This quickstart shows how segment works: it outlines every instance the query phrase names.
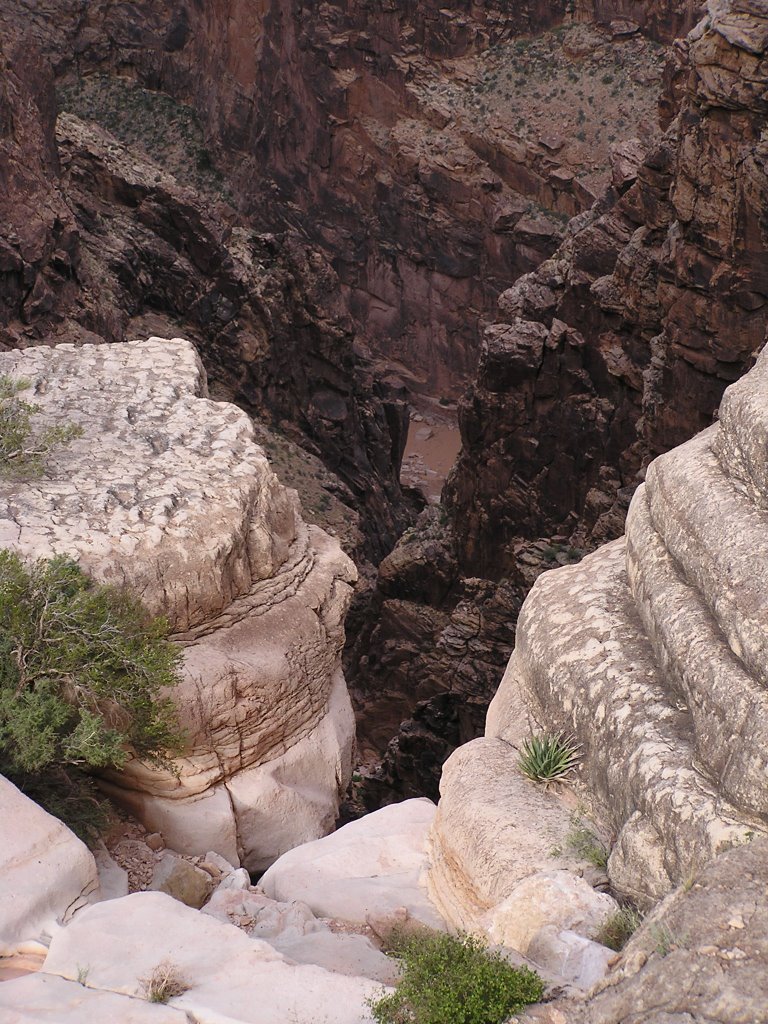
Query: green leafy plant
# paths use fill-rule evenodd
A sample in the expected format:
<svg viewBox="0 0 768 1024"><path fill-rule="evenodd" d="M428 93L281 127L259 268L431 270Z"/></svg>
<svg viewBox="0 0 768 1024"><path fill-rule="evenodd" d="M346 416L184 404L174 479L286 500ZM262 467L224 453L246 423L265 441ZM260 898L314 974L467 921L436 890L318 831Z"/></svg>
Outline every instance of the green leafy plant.
<svg viewBox="0 0 768 1024"><path fill-rule="evenodd" d="M543 733L526 738L522 744L519 766L524 775L533 781L548 784L561 780L574 770L580 759L579 748L572 738L566 736L562 733Z"/></svg>
<svg viewBox="0 0 768 1024"><path fill-rule="evenodd" d="M621 908L608 917L601 927L596 937L596 941L609 948L618 951L623 948L642 922L643 918L642 914L634 908L627 906Z"/></svg>
<svg viewBox="0 0 768 1024"><path fill-rule="evenodd" d="M163 619L153 619L138 601L122 589L94 584L74 562L62 556L25 565L16 553L0 549L0 771L54 813L81 810L89 821L99 801L83 773L89 770L121 767L131 751L155 764L170 766L170 755L181 747L182 739L173 703L163 691L177 683L182 650L167 640L168 625Z"/></svg>
<svg viewBox="0 0 768 1024"><path fill-rule="evenodd" d="M30 382L23 378L13 378L6 374L0 374L0 474L7 477L35 477L42 473L48 456L57 448L82 435L82 427L66 424L35 430L33 426L33 417L37 411L36 407L18 396L30 388Z"/></svg>
<svg viewBox="0 0 768 1024"><path fill-rule="evenodd" d="M371 1001L370 1006L376 1024L500 1024L518 1010L541 999L545 988L538 975L526 968L514 968L499 952L489 951L480 939L463 934L456 936L424 931L408 935L395 933L390 941L390 953L402 963L402 977L394 992Z"/></svg>
<svg viewBox="0 0 768 1024"><path fill-rule="evenodd" d="M140 979L146 1000L152 1003L167 1003L170 999L184 994L191 986L183 979L175 965L166 960L157 965L146 978Z"/></svg>

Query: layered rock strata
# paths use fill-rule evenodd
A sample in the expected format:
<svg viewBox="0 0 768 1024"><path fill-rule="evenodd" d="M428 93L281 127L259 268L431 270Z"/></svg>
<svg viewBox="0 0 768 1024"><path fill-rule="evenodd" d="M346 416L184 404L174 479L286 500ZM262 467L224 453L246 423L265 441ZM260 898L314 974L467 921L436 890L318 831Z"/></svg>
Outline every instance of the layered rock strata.
<svg viewBox="0 0 768 1024"><path fill-rule="evenodd" d="M766 399L768 395L768 351L763 351L754 369L724 393L719 423L653 462L629 509L626 537L607 545L574 566L544 574L534 586L520 614L515 651L489 713L484 744L495 744L512 761L523 737L533 728L572 735L583 755L581 780L614 838L608 869L614 887L643 903L655 902L722 852L768 830L768 751L764 645L768 594L761 565L768 532L766 489ZM477 842L482 830L473 826L457 849L451 807L463 821L478 800L463 790L475 788L475 772L460 783L449 774L444 778L447 825L437 829L437 846L451 845L452 857L437 860L439 884L451 892L465 893L468 882L485 886L489 874L477 865L497 857L495 841ZM504 816L504 801L491 799L487 815ZM488 800L489 787L483 781L478 790Z"/></svg>
<svg viewBox="0 0 768 1024"><path fill-rule="evenodd" d="M96 579L130 588L152 612L166 615L184 652L183 679L174 695L188 740L175 776L132 759L121 773L103 781L107 790L180 851L198 853L213 850L256 871L265 868L280 852L331 829L349 776L355 722L340 666L344 617L356 571L335 540L301 520L296 495L279 484L254 438L249 418L233 406L207 400L205 374L195 350L187 341L154 339L117 346L62 346L1 355L1 371L29 379L38 423L73 422L83 427L83 436L56 454L42 479L0 484L0 542L30 559L68 554Z"/></svg>

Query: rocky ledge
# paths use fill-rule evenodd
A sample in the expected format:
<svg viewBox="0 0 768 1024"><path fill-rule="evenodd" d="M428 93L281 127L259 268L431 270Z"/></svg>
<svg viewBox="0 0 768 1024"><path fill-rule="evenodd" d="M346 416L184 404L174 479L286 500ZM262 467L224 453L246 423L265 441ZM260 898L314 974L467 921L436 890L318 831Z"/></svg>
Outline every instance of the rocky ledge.
<svg viewBox="0 0 768 1024"><path fill-rule="evenodd" d="M511 887L511 869L499 874L503 834L519 874L521 853L529 848L531 815L519 792L524 785L517 764L521 742L533 729L572 735L583 755L578 784L609 839L607 869L613 888L647 909L677 886L689 887L700 871L727 849L745 847L768 831L768 745L765 653L768 588L764 567L768 526L768 479L766 473L768 353L765 349L752 371L725 391L718 423L655 461L632 500L625 536L573 565L541 575L524 604L518 624L516 648L488 715L485 737L459 749L446 764L433 839L431 880L436 900L457 921L495 908ZM538 811L536 831L551 833L550 820Z"/></svg>
<svg viewBox="0 0 768 1024"><path fill-rule="evenodd" d="M0 482L0 544L30 558L69 554L96 580L127 586L154 612L166 615L185 654L183 680L174 695L189 742L175 774L150 767L136 759L102 783L109 793L183 853L202 854L209 850L259 871L292 846L324 834L332 827L350 773L354 720L340 664L344 619L356 570L334 539L302 521L295 492L282 487L255 441L250 418L231 404L208 401L205 371L188 341L152 338L120 345L42 348L0 354L0 372L29 379L38 423L74 422L84 434L56 454L42 479Z"/></svg>

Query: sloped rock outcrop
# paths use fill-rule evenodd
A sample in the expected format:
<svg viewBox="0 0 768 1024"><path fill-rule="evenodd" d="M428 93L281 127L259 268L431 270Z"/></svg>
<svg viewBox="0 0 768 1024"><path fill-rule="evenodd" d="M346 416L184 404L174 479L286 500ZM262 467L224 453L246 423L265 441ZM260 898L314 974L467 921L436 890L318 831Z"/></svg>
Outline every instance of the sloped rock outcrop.
<svg viewBox="0 0 768 1024"><path fill-rule="evenodd" d="M765 965L768 954L768 906L765 899L765 879L768 875L768 843L760 838L720 855L690 880L690 885L676 891L650 917L629 943L616 970L585 1000L558 1001L520 1018L524 1024L606 1024L668 1024L679 1019L699 1024L714 1020L727 1024L762 1020L768 1001L768 989Z"/></svg>
<svg viewBox="0 0 768 1024"><path fill-rule="evenodd" d="M27 942L34 942L44 934L50 935L57 925L66 923L98 893L99 881L93 856L84 844L63 824L29 799L4 777L0 776L0 957L11 955Z"/></svg>
<svg viewBox="0 0 768 1024"><path fill-rule="evenodd" d="M28 378L40 422L77 422L84 435L58 454L42 480L0 483L0 543L30 558L67 553L98 580L129 587L153 613L165 613L185 654L183 679L174 696L189 740L175 776L132 759L120 773L103 780L104 787L179 851L202 854L211 849L256 871L265 868L280 852L330 830L349 777L355 722L340 665L344 617L356 572L333 538L301 521L296 495L279 484L254 438L249 418L232 405L207 401L205 375L195 350L187 341L154 339L122 345L32 349L0 356L1 371Z"/></svg>
<svg viewBox="0 0 768 1024"><path fill-rule="evenodd" d="M763 351L754 369L724 393L719 423L653 462L629 509L626 537L600 548L577 565L542 575L523 606L518 625L516 648L488 715L485 744L492 741L511 751L530 727L573 734L583 753L582 781L615 841L607 866L614 887L643 903L654 903L722 852L768 830L765 778L768 771L767 705L764 651L768 597L761 561L768 534L766 490L766 414L768 391L768 351ZM457 858L461 863L477 863L477 829Z"/></svg>

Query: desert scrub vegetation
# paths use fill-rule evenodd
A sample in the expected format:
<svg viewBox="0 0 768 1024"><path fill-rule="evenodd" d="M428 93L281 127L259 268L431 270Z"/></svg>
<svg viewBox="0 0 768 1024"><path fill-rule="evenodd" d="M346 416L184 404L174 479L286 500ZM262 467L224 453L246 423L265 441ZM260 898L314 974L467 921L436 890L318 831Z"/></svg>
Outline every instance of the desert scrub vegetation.
<svg viewBox="0 0 768 1024"><path fill-rule="evenodd" d="M85 121L91 121L108 131L127 147L140 147L146 155L175 178L181 184L199 191L213 200L232 201L232 196L216 167L197 114L193 107L177 102L163 93L143 88L135 82L116 76L93 74L60 86L58 90L59 111L71 113Z"/></svg>
<svg viewBox="0 0 768 1024"><path fill-rule="evenodd" d="M643 916L639 911L630 906L624 906L608 917L601 927L596 937L596 941L609 948L619 952L623 948L642 922Z"/></svg>
<svg viewBox="0 0 768 1024"><path fill-rule="evenodd" d="M82 427L70 424L64 424L35 429L33 419L37 410L35 406L21 397L32 385L26 378L14 378L6 374L0 374L0 476L13 479L37 477L43 472L47 459L55 450L82 435Z"/></svg>
<svg viewBox="0 0 768 1024"><path fill-rule="evenodd" d="M95 584L74 562L62 556L25 564L14 551L0 551L0 772L85 838L103 823L105 809L86 773L92 770L122 767L131 751L152 763L170 766L170 755L181 748L183 738L176 720L174 706L165 691L177 683L182 650L167 640L168 624L162 619L150 617L139 601L122 589Z"/></svg>
<svg viewBox="0 0 768 1024"><path fill-rule="evenodd" d="M464 934L455 936L424 931L408 934L394 932L390 939L388 952L401 962L402 976L395 991L369 1003L376 1024L500 1024L518 1010L541 999L545 987L538 975L526 968L515 968L498 952L489 950L480 939Z"/></svg>
<svg viewBox="0 0 768 1024"><path fill-rule="evenodd" d="M572 738L560 733L543 733L530 736L523 740L518 764L524 775L531 780L545 785L562 780L576 768L580 759L579 746Z"/></svg>
<svg viewBox="0 0 768 1024"><path fill-rule="evenodd" d="M609 849L582 818L581 813L577 811L571 817L571 827L565 839L565 848L578 857L586 861L596 868L601 869L606 869L609 853ZM553 856L561 856L563 848L555 848L551 851Z"/></svg>
<svg viewBox="0 0 768 1024"><path fill-rule="evenodd" d="M182 995L191 987L184 979L175 965L166 960L156 966L147 977L139 979L147 1002L165 1004L172 998Z"/></svg>

